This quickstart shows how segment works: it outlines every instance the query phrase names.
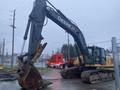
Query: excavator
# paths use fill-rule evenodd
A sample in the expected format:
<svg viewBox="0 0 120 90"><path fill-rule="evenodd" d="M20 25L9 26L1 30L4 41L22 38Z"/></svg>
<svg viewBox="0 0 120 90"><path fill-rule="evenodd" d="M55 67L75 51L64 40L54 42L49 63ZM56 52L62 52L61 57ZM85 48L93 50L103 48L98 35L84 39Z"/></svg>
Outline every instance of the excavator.
<svg viewBox="0 0 120 90"><path fill-rule="evenodd" d="M36 61L40 56L47 44L47 43L42 44L41 42L43 39L42 35L41 34L43 26L44 26L45 18L46 17L53 21L54 22L73 37L75 42L78 54L78 58L81 54L83 57L83 59L79 58L80 65L79 66L66 69L63 69L60 73L63 78L73 78L78 76L81 77L81 80L86 83L94 83L103 81L110 80L114 79L114 71L111 69L107 69L114 66L112 65L106 65L106 58L105 49L100 47L94 46L87 46L85 39L81 31L77 25L63 14L60 10L56 8L47 0L35 0L32 11L29 16L29 17L25 33L23 40L24 38L24 40L20 56L18 56L19 67L18 68L18 74L19 76L18 81L21 87L27 90L40 90L45 87L47 87L50 83L49 84L47 80L46 83L37 69L34 65L34 64ZM27 39L27 37L28 35L30 29L29 41L28 52L24 54L23 53L25 42Z"/></svg>

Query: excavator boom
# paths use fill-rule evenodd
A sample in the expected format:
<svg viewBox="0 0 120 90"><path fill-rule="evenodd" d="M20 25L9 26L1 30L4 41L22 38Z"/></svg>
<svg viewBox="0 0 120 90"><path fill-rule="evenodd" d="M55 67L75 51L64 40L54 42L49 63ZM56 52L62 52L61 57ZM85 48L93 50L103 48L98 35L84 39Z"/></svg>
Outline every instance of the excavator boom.
<svg viewBox="0 0 120 90"><path fill-rule="evenodd" d="M32 57L30 56L34 56L36 48L37 48L39 42L43 39L42 35L41 35L44 22L45 18L45 16L52 20L54 22L61 27L67 32L72 35L78 46L80 50L81 54L85 55L83 56L88 56L88 52L87 47L84 36L83 35L81 31L78 27L77 25L76 25L61 12L60 10L56 9L56 10L53 8L49 6L48 7L45 0L36 0L34 4L33 10L32 11L29 17L28 24L27 29L26 27L26 32L24 38L26 40L28 32L29 27L31 26L30 35L29 43L28 52L28 56L29 54L31 60Z"/></svg>

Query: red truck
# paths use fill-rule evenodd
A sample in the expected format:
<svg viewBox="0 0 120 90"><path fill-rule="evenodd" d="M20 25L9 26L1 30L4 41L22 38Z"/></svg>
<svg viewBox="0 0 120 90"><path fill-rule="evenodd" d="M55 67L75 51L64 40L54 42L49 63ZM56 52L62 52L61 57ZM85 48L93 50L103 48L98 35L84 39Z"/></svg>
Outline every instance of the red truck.
<svg viewBox="0 0 120 90"><path fill-rule="evenodd" d="M64 58L63 54L57 53L58 54L53 54L47 61L46 63L47 67L56 68L64 68L64 63L65 65Z"/></svg>

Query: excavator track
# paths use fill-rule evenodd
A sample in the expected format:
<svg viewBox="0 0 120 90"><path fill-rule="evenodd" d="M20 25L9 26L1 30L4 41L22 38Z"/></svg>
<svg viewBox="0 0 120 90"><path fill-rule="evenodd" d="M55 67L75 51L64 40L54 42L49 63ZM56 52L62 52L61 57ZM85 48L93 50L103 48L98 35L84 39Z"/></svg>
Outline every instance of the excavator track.
<svg viewBox="0 0 120 90"><path fill-rule="evenodd" d="M106 69L108 70L104 69L97 69L95 70L83 71L81 75L81 80L85 83L93 84L94 83L102 82L107 81L114 80L114 72L115 71L111 70Z"/></svg>
<svg viewBox="0 0 120 90"><path fill-rule="evenodd" d="M60 73L63 79L69 79L76 78L80 78L80 73L81 75L80 71L81 72L78 67L70 67L72 68L64 69L60 72Z"/></svg>

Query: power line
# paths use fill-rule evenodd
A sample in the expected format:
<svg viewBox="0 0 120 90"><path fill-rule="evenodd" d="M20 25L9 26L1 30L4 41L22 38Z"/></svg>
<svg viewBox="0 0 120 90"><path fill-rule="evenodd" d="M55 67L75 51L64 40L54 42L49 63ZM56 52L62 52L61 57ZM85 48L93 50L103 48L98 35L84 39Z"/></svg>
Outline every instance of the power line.
<svg viewBox="0 0 120 90"><path fill-rule="evenodd" d="M110 40L105 40L107 41L102 41L98 42L88 43L89 44L95 44L106 43L110 43L112 41ZM118 42L120 39L117 39Z"/></svg>
<svg viewBox="0 0 120 90"><path fill-rule="evenodd" d="M112 41L108 40L107 41L103 41L90 43L88 44L95 44L104 43L108 43Z"/></svg>

